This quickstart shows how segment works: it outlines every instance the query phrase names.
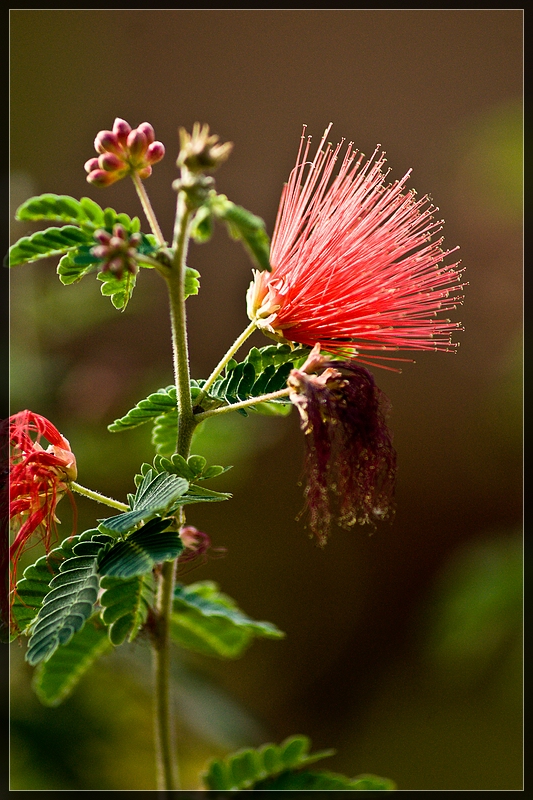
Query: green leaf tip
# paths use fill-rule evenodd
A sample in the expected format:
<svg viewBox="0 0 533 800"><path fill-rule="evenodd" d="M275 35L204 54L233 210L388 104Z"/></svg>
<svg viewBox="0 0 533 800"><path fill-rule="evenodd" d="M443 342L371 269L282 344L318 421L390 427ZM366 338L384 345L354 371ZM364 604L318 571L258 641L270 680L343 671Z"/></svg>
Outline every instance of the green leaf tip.
<svg viewBox="0 0 533 800"><path fill-rule="evenodd" d="M335 750L326 750L309 754L310 742L308 736L296 735L287 739L279 745L268 743L256 749L242 749L221 759L216 759L210 762L202 777L204 787L209 790L228 791L245 790L392 790L396 788L392 781L372 775L362 775L352 778L331 772L312 772L304 768L316 761L334 754Z"/></svg>
<svg viewBox="0 0 533 800"><path fill-rule="evenodd" d="M171 621L171 636L176 643L185 648L213 657L234 659L240 657L256 637L279 639L284 638L284 633L271 623L253 620L241 610L231 598L220 592L216 583L209 581L203 581L187 586L178 583L175 588L173 610Z"/></svg>

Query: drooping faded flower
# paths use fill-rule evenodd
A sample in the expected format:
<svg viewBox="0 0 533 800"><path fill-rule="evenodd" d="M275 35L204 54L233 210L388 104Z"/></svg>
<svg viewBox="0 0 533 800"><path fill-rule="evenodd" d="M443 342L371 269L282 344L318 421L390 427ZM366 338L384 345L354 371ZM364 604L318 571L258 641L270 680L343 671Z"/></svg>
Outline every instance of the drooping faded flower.
<svg viewBox="0 0 533 800"><path fill-rule="evenodd" d="M21 553L34 533L38 532L48 552L51 545L51 538L56 522L55 510L58 502L64 494L69 492L68 483L76 479L77 473L75 457L66 438L61 435L54 425L41 415L26 410L9 417L9 436L11 448L9 485L10 489L9 516L16 535L10 549L10 559L13 566L11 583L15 582L16 566ZM46 450L39 442L44 438L50 443Z"/></svg>
<svg viewBox="0 0 533 800"><path fill-rule="evenodd" d="M98 158L91 158L85 164L88 182L94 185L102 187L109 186L129 174L135 173L143 180L152 174L152 165L158 162L164 157L165 151L164 145L160 142L155 140L154 128L147 122L142 123L134 130L124 119L116 118L111 131L106 130L98 132L94 143L95 149L99 154Z"/></svg>
<svg viewBox="0 0 533 800"><path fill-rule="evenodd" d="M344 140L334 148L326 142L331 124L325 132L315 157L309 160L310 138L303 133L296 164L283 190L271 247L271 272L256 272L247 297L248 315L268 336L312 346L319 341L323 350L361 360L396 359L386 354L400 350L455 350L451 336L461 325L436 316L455 308L461 301L460 272L455 264L450 266L443 263L451 251L442 251L442 238L435 238L443 225L431 216L435 210L427 196L417 201L414 192L405 190L410 171L399 181L387 183L384 154L377 149L368 161L349 144L335 176L334 172Z"/></svg>
<svg viewBox="0 0 533 800"><path fill-rule="evenodd" d="M333 521L341 527L349 528L356 524L373 524L392 515L396 467L396 455L386 420L388 401L375 384L373 377L368 370L354 361L334 360L320 354L320 344L316 344L302 368L291 370L288 380L291 400L299 411L306 442L305 464L307 477L305 496L311 530L321 545L325 544Z"/></svg>
<svg viewBox="0 0 533 800"><path fill-rule="evenodd" d="M180 537L185 548L180 555L178 559L178 570L177 574L181 576L195 567L206 563L210 554L212 558L223 557L226 553L226 548L222 547L212 548L210 537L205 533L190 525L185 525L180 528ZM188 565L185 569L184 564Z"/></svg>

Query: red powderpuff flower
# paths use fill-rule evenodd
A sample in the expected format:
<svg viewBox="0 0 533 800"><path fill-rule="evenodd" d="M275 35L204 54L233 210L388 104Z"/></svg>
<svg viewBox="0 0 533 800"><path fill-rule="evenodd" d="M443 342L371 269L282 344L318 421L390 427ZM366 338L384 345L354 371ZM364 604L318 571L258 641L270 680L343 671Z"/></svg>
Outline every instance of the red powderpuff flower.
<svg viewBox="0 0 533 800"><path fill-rule="evenodd" d="M54 425L41 415L26 410L9 417L9 436L11 448L9 485L10 489L9 516L16 533L10 548L10 559L13 565L12 580L14 585L18 559L33 534L38 531L47 551L51 545L51 536L57 522L55 511L58 502L65 493L69 493L68 483L77 477L76 459L66 438L61 435ZM46 450L40 443L42 437L50 443Z"/></svg>
<svg viewBox="0 0 533 800"><path fill-rule="evenodd" d="M311 346L320 340L323 350L352 357L372 351L423 350L455 350L450 336L461 326L446 319L436 319L437 314L454 309L461 301L460 272L456 264L449 266L442 262L452 251L441 250L442 238L432 239L441 230L442 222L433 221L432 212L436 210L427 196L416 201L414 191L404 190L410 171L399 181L387 183L384 153L376 151L368 162L349 144L336 176L332 176L344 139L335 148L325 143L331 124L325 132L314 159L309 161L310 137L305 140L305 126L295 168L283 190L271 247L271 272L256 272L248 293L248 314L267 335ZM369 355L370 359L401 360L383 355Z"/></svg>

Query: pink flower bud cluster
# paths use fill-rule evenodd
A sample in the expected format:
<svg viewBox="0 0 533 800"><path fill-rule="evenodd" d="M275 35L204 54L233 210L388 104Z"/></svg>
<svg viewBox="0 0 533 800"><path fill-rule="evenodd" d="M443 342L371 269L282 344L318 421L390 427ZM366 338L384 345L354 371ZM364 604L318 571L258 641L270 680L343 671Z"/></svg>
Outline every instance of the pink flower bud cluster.
<svg viewBox="0 0 533 800"><path fill-rule="evenodd" d="M135 275L137 271L137 265L136 261L137 249L142 240L140 232L129 235L123 226L117 223L113 228L112 234L103 229L96 230L94 237L100 243L91 249L92 255L104 261L101 267L102 272L109 271L121 279L124 269Z"/></svg>
<svg viewBox="0 0 533 800"><path fill-rule="evenodd" d="M158 162L164 157L165 151L164 145L155 139L154 129L149 123L144 122L134 129L124 120L116 117L112 131L105 130L98 133L95 139L94 146L99 156L88 160L84 165L87 172L87 181L94 185L102 187L108 186L124 177L128 174L135 173L142 179L149 177L152 171L152 165Z"/></svg>

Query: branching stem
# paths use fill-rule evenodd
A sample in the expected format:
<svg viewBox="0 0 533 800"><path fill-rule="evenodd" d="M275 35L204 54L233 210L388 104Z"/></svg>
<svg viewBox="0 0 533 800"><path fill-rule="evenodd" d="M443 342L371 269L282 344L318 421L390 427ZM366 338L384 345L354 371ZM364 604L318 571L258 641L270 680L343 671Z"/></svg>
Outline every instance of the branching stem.
<svg viewBox="0 0 533 800"><path fill-rule="evenodd" d="M196 403L200 404L210 388L233 356L240 348L253 332L256 328L256 322L251 322L235 341L217 365L207 380L200 395L196 399Z"/></svg>
<svg viewBox="0 0 533 800"><path fill-rule="evenodd" d="M230 412L236 410L260 404L261 403L279 399L288 396L290 392L289 387L275 392L274 392L254 397L215 409L200 413L196 415L196 421L198 423L210 417Z"/></svg>
<svg viewBox="0 0 533 800"><path fill-rule="evenodd" d="M152 207L147 193L143 183L138 174L135 171L131 172L131 177L140 200L142 206L153 233L160 245L164 246L166 243L160 227Z"/></svg>
<svg viewBox="0 0 533 800"><path fill-rule="evenodd" d="M69 484L70 488L77 493L90 499L108 506L117 510L125 512L130 510L128 505L125 504L82 486L72 480Z"/></svg>

